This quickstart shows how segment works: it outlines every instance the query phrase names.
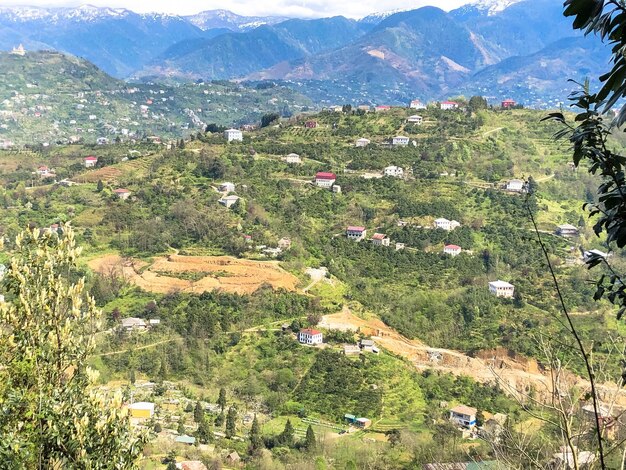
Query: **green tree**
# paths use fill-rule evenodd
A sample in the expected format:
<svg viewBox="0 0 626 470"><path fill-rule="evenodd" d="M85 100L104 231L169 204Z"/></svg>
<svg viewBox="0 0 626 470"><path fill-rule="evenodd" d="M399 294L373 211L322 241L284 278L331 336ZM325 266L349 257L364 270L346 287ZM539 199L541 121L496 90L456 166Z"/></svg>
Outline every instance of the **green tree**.
<svg viewBox="0 0 626 470"><path fill-rule="evenodd" d="M95 388L99 374L88 367L88 359L94 350L94 333L101 324L101 313L96 307L93 298L84 292L84 278L75 280L77 260L81 250L75 244L74 233L70 226L65 226L63 236L27 230L16 237L14 252L2 285L8 300L0 305L0 401L2 408L0 415L0 458L3 468L19 469L42 468L109 468L113 461L119 469L133 469L147 435L136 435L130 426L129 417L123 413L121 391L109 396Z"/></svg>
<svg viewBox="0 0 626 470"><path fill-rule="evenodd" d="M235 407L231 406L228 410L226 418L226 425L225 434L227 438L233 438L236 434L236 423L237 411Z"/></svg>
<svg viewBox="0 0 626 470"><path fill-rule="evenodd" d="M273 113L268 113L264 114L261 118L261 127L267 127L279 119L280 119L280 115L278 113L272 112Z"/></svg>
<svg viewBox="0 0 626 470"><path fill-rule="evenodd" d="M136 381L136 375L135 370L133 367L130 371L129 375L129 379L130 383L134 385Z"/></svg>
<svg viewBox="0 0 626 470"><path fill-rule="evenodd" d="M309 424L308 428L307 429L305 438L304 447L308 450L313 450L316 446L316 438L312 425Z"/></svg>
<svg viewBox="0 0 626 470"><path fill-rule="evenodd" d="M486 99L484 97L480 96L472 96L469 101L468 105L471 111L475 111L488 108L488 103Z"/></svg>
<svg viewBox="0 0 626 470"><path fill-rule="evenodd" d="M177 432L179 435L183 435L186 434L186 428L184 424L184 420L182 418L178 421Z"/></svg>
<svg viewBox="0 0 626 470"><path fill-rule="evenodd" d="M225 409L227 403L226 398L226 391L224 388L220 388L217 403L219 405L222 412L223 413Z"/></svg>
<svg viewBox="0 0 626 470"><path fill-rule="evenodd" d="M104 187L103 181L102 180L98 180L97 185L97 192L99 192L103 191Z"/></svg>
<svg viewBox="0 0 626 470"><path fill-rule="evenodd" d="M177 470L177 467L175 461L173 462L169 461L167 465L166 470Z"/></svg>
<svg viewBox="0 0 626 470"><path fill-rule="evenodd" d="M257 416L255 414L252 424L249 436L251 445L251 451L255 451L263 447L263 441L260 432L260 428Z"/></svg>
<svg viewBox="0 0 626 470"><path fill-rule="evenodd" d="M225 417L225 415L223 411L215 418L215 425L216 427L220 427L224 425Z"/></svg>
<svg viewBox="0 0 626 470"><path fill-rule="evenodd" d="M197 400L194 410L194 422L199 423L204 419L204 411L200 402L198 401Z"/></svg>
<svg viewBox="0 0 626 470"><path fill-rule="evenodd" d="M199 422L197 431L196 436L201 444L206 444L213 441L213 434L209 423L204 414Z"/></svg>
<svg viewBox="0 0 626 470"><path fill-rule="evenodd" d="M279 436L279 442L283 445L289 447L293 447L294 441L295 432L290 420L288 419L286 423L283 432Z"/></svg>
<svg viewBox="0 0 626 470"><path fill-rule="evenodd" d="M157 423L154 424L153 430L155 433L159 433L162 432L162 428L161 424L157 422Z"/></svg>

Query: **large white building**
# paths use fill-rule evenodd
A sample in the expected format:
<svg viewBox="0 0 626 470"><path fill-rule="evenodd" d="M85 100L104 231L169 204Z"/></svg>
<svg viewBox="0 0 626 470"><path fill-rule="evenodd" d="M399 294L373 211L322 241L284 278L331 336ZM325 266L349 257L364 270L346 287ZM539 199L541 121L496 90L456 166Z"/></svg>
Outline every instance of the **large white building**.
<svg viewBox="0 0 626 470"><path fill-rule="evenodd" d="M317 172L315 178L315 184L319 187L331 189L334 184L336 180L336 174L329 172Z"/></svg>
<svg viewBox="0 0 626 470"><path fill-rule="evenodd" d="M410 104L410 108L413 109L426 109L426 106L419 100L412 100Z"/></svg>
<svg viewBox="0 0 626 470"><path fill-rule="evenodd" d="M283 161L290 164L298 164L302 163L301 157L297 154L295 153L291 153L282 158Z"/></svg>
<svg viewBox="0 0 626 470"><path fill-rule="evenodd" d="M422 116L417 115L413 115L408 118L407 117L407 122L410 123L417 124L415 125L420 125L423 123L423 119Z"/></svg>
<svg viewBox="0 0 626 470"><path fill-rule="evenodd" d="M499 280L489 282L489 291L498 297L511 298L514 296L514 286L507 282Z"/></svg>
<svg viewBox="0 0 626 470"><path fill-rule="evenodd" d="M440 109L443 110L451 110L456 109L459 107L458 103L450 101L445 101L440 103Z"/></svg>
<svg viewBox="0 0 626 470"><path fill-rule="evenodd" d="M444 253L452 256L456 256L462 253L462 249L460 246L452 244L448 244L444 246Z"/></svg>
<svg viewBox="0 0 626 470"><path fill-rule="evenodd" d="M229 129L224 131L224 136L228 142L235 141L242 141L243 139L243 135L241 130L235 129Z"/></svg>
<svg viewBox="0 0 626 470"><path fill-rule="evenodd" d="M506 188L508 191L517 192L522 192L524 189L524 181L517 179L513 179L507 182Z"/></svg>
<svg viewBox="0 0 626 470"><path fill-rule="evenodd" d="M359 241L363 240L366 236L366 231L365 227L359 226L349 226L346 230L346 235L348 239L355 241Z"/></svg>
<svg viewBox="0 0 626 470"><path fill-rule="evenodd" d="M389 246L390 244L390 238L385 234L380 233L376 233L371 237L372 244L379 246Z"/></svg>
<svg viewBox="0 0 626 470"><path fill-rule="evenodd" d="M476 417L478 410L475 408L464 405L460 405L455 407L450 410L450 421L457 425L467 428L473 428L476 424Z"/></svg>
<svg viewBox="0 0 626 470"><path fill-rule="evenodd" d="M402 178L404 175L404 171L402 167L400 167L392 165L384 168L384 175L398 178Z"/></svg>
<svg viewBox="0 0 626 470"><path fill-rule="evenodd" d="M451 231L453 230L461 225L458 221L454 220L450 220L443 218L439 218L434 221L435 228L439 228L447 231Z"/></svg>
<svg viewBox="0 0 626 470"><path fill-rule="evenodd" d="M407 146L409 143L409 138L405 136L397 136L392 138L392 145L397 146Z"/></svg>
<svg viewBox="0 0 626 470"><path fill-rule="evenodd" d="M317 330L308 328L307 329L303 329L299 331L298 337L298 341L303 344L314 345L323 343L323 336L321 332Z"/></svg>

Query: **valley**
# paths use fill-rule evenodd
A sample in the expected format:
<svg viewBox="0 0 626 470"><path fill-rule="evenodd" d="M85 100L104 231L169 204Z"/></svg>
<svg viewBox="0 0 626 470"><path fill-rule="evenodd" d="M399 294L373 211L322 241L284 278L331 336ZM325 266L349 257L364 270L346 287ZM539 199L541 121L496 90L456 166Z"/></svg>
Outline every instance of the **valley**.
<svg viewBox="0 0 626 470"><path fill-rule="evenodd" d="M91 145L78 142L0 151L0 222L7 255L16 248L12 240L27 225L61 239L68 223L83 249L79 271L105 320L88 363L100 372L99 388L123 393L124 401L154 404L149 416L133 415L134 426L150 434L140 465L144 468L160 468L170 452L182 459L234 467L232 452L252 467L321 464L329 468L364 468L375 463L387 468L413 468L433 462L467 462L469 453L487 462L494 457L491 441L450 425L450 410L461 405L479 410L484 416L505 415L509 432L545 443L546 459L559 443L549 422L537 423L536 416L550 418L556 373L559 377L557 393L571 396L575 425L585 430L586 383L582 361L573 351L537 236L541 236L582 339L593 348L594 359L602 363L600 396L620 424L625 397L610 379L619 374L624 330L607 301L593 301L595 271L586 270L579 250L606 250L581 207L599 180L569 164L567 144L553 141L554 124L541 121L542 111L489 107L475 98L449 110L434 102L419 110L396 106L368 112L348 107L275 119L266 125L225 133L219 127L162 143L146 138ZM499 297L490 288L503 282L516 290L513 296ZM250 436L255 415L263 447L252 448ZM309 424L315 435L315 447L303 447ZM612 252L612 266L623 267L623 252ZM617 135L612 144L622 150L626 142ZM538 220L538 234L532 229L529 212ZM534 188L531 194L522 191L524 179ZM285 435L288 419L295 436ZM580 446L592 437L583 431ZM561 372L552 354L566 367Z"/></svg>

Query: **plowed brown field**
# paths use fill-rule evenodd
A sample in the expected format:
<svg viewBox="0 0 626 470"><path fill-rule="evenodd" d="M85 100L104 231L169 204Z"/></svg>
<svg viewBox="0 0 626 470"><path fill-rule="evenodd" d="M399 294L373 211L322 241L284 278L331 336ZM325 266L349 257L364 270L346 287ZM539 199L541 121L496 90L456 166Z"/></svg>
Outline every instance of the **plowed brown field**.
<svg viewBox="0 0 626 470"><path fill-rule="evenodd" d="M298 279L278 266L276 262L253 261L224 256L191 256L171 255L157 258L150 264L131 258L123 258L118 255L108 255L87 262L90 268L98 272L117 271L130 282L150 292L163 293L178 291L199 293L218 289L241 294L255 292L262 284L267 284L276 289L281 288L292 291L296 290ZM185 273L207 274L196 280L182 279L175 274L185 275Z"/></svg>

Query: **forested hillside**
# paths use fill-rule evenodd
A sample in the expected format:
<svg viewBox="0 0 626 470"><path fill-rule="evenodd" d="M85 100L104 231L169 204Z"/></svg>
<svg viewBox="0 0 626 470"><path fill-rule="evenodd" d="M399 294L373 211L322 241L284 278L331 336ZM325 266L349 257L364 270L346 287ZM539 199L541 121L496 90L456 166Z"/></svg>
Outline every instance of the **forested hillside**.
<svg viewBox="0 0 626 470"><path fill-rule="evenodd" d="M322 468L416 468L427 463L495 459L489 439L468 440L449 423L449 408L461 404L476 408L485 422L496 412L508 415L507 432L524 434L547 462L560 445L555 427L530 417L526 410L549 418L551 412L527 397L542 397L544 380L549 381L547 349L574 375L584 368L571 348L538 237L546 246L566 303L585 341L594 344L594 357L610 374L622 370L614 346L623 342L624 326L615 322L609 303L593 301L594 286L582 260L582 250L604 249L581 205L594 198L598 180L569 164L567 147L554 140L555 125L541 121L542 112L519 109L486 108L481 99L473 99L459 110L420 109L421 122L407 122L416 111L398 107L378 114L345 109L275 121L267 115L262 128L243 132L243 140L228 143L221 132L200 132L168 149L155 143L51 146L42 150L0 151L0 228L9 253L16 233L27 226L64 233L62 224L71 223L84 250L82 275L107 321L91 363L101 371L102 386L124 389L125 397L157 403L157 412L147 426L154 431L143 465L153 469L170 450L184 457L228 462L226 455L235 449L254 469L298 465ZM310 326L324 334L323 346L299 345L295 334ZM489 281L503 280L516 287L513 298L496 297L489 290ZM320 187L314 183L316 172L335 173L337 189ZM173 443L181 433L197 436L200 448ZM346 237L347 227L364 227L368 234L359 242ZM371 427L348 426L345 415L370 419ZM518 380L498 384L494 363ZM160 321L137 328L121 323L130 318ZM579 234L568 237L555 233L560 225L569 224ZM440 218L460 223L453 231L435 227ZM357 342L373 338L377 350L358 349ZM383 176L390 166L403 168L402 177ZM395 136L408 136L408 146L391 145ZM387 235L389 246L371 240L375 233ZM525 180L530 192L515 190L516 179ZM87 155L98 157L93 168L84 168ZM340 329L336 315L339 311L350 324ZM614 252L613 264L623 266L622 252ZM314 444L306 437L309 424L315 435ZM536 218L540 232L534 231L529 214ZM360 137L370 141L366 146L355 146Z"/></svg>

